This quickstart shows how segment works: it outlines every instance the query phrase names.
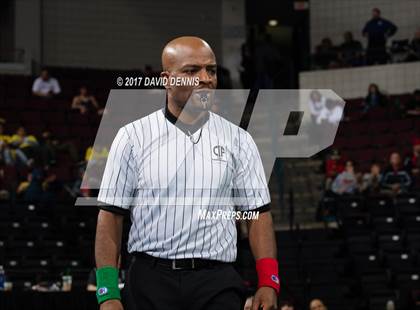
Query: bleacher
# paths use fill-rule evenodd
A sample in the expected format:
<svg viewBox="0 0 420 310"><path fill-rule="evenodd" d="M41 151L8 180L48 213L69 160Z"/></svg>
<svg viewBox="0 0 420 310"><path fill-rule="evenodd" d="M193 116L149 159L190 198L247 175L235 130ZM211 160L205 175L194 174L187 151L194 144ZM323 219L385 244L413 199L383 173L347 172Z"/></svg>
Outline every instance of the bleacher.
<svg viewBox="0 0 420 310"><path fill-rule="evenodd" d="M404 157L411 152L413 138L420 134L420 118L409 117L405 117L398 108L398 106L403 107L410 95L400 95L396 96L391 96L389 107L376 107L365 114L362 111L363 98L347 100L344 113L344 120L340 123L333 147L339 149L342 154L347 158L352 160L359 165L359 170L363 171L367 171L374 160L383 164L388 163L389 156L392 152L397 151Z"/></svg>
<svg viewBox="0 0 420 310"><path fill-rule="evenodd" d="M382 197L365 198L359 197L328 201L336 209L339 228L334 230L303 230L277 232L278 253L282 286L281 299L293 300L298 308L305 307L311 298L321 298L327 304L329 309L384 309L387 300L394 300L399 309L415 309L411 294L420 288L420 211L419 198L415 195L393 199ZM0 203L0 265L4 265L8 279L13 282L13 290L24 290L41 281L59 281L62 274L67 271L73 275L73 290L84 290L89 272L94 265L94 243L97 209L91 206L75 207L73 200L60 199L53 205L39 205L21 201ZM0 76L0 117L5 118L7 132L12 133L22 122L30 134L40 135L46 128L60 139L71 141L79 148L81 159L86 147L92 145L101 117L93 116L88 118L70 110L71 99L78 87L87 81L77 80L76 75L64 78L58 77L65 92L61 98L46 101L32 98L30 92L33 77ZM385 164L391 151L397 150L403 154L410 152L412 138L420 132L420 119L397 117L393 108L377 108L364 115L360 114L361 99L347 101L345 112L345 121L341 123L334 146L340 149L344 155L356 161L364 171L374 159ZM248 246L244 242L240 249L238 264L246 278L255 284L253 260ZM59 154L56 170L61 180L70 181L75 177L67 154ZM108 89L104 81L102 88L99 82L93 91L101 103L105 103ZM407 96L397 96L392 99L403 103ZM86 72L84 79L89 78Z"/></svg>

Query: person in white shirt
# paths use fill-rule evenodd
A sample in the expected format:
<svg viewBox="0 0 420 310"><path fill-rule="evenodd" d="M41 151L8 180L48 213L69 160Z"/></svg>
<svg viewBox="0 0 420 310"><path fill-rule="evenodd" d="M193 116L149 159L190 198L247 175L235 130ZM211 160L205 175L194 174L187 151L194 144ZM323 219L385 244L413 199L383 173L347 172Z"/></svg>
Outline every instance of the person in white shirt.
<svg viewBox="0 0 420 310"><path fill-rule="evenodd" d="M40 76L34 82L32 88L32 92L34 96L49 98L55 95L57 95L61 92L61 88L56 78L50 77L48 70L44 69L43 69Z"/></svg>
<svg viewBox="0 0 420 310"><path fill-rule="evenodd" d="M322 120L322 116L325 109L326 109L325 105L326 99L318 90L313 90L310 94L310 98L308 104L311 115L312 121L316 124L320 124Z"/></svg>

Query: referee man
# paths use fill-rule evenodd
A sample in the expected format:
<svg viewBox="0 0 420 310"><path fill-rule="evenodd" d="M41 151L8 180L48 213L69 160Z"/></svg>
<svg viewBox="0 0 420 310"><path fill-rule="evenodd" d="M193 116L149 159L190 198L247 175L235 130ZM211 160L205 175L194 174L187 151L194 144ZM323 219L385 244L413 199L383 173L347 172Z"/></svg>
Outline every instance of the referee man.
<svg viewBox="0 0 420 310"><path fill-rule="evenodd" d="M217 84L215 55L208 43L197 37L180 37L168 42L162 53L163 78L198 78L198 86L166 85L167 99L164 107L119 129L110 149L97 200L102 202L98 216L95 246L95 256L97 268L97 297L101 309L180 310L240 310L244 303L244 288L241 278L232 265L237 255L235 218L202 217L203 211L213 215L219 211L259 211L258 219L248 220L250 246L255 258L258 277L258 289L254 297L252 309L277 309L277 297L280 287L274 234L271 214L269 210L270 197L262 164L257 147L249 133L206 108L204 103L187 109L186 105L193 93L215 89ZM118 272L117 265L121 247L123 216L129 213L132 221L128 242L128 251L133 257L128 273L122 302L118 288ZM218 203L226 197L232 197L232 203Z"/></svg>

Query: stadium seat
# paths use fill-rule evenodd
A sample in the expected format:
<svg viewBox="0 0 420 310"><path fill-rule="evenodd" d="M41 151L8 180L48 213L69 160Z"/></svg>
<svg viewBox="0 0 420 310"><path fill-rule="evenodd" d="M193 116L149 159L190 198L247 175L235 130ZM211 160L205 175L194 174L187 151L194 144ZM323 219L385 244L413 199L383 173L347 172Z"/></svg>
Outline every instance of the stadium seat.
<svg viewBox="0 0 420 310"><path fill-rule="evenodd" d="M399 227L396 217L388 216L386 217L375 217L372 219L372 223L375 231L379 234L398 234L400 230Z"/></svg>
<svg viewBox="0 0 420 310"><path fill-rule="evenodd" d="M397 274L400 273L405 273L414 272L415 270L415 260L412 254L411 254L407 252L403 252L399 253L387 253L385 258L386 262L386 266L390 268L393 272Z"/></svg>
<svg viewBox="0 0 420 310"><path fill-rule="evenodd" d="M402 235L400 234L385 234L381 235L378 235L377 240L378 238L378 247L382 250L386 252L399 252L399 253L403 252L404 248L404 240Z"/></svg>

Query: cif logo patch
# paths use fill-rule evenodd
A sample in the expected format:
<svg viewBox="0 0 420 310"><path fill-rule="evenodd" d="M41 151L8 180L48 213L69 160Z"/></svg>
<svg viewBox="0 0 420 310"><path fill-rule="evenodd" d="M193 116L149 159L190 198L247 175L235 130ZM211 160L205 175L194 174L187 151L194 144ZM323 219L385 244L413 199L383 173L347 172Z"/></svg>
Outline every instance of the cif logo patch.
<svg viewBox="0 0 420 310"><path fill-rule="evenodd" d="M279 284L279 278L275 275L271 275L271 280L277 284Z"/></svg>
<svg viewBox="0 0 420 310"><path fill-rule="evenodd" d="M108 289L106 287L102 287L98 289L98 295L101 296L102 296L108 293Z"/></svg>
<svg viewBox="0 0 420 310"><path fill-rule="evenodd" d="M226 160L226 146L216 145L212 147L212 159L215 160Z"/></svg>

